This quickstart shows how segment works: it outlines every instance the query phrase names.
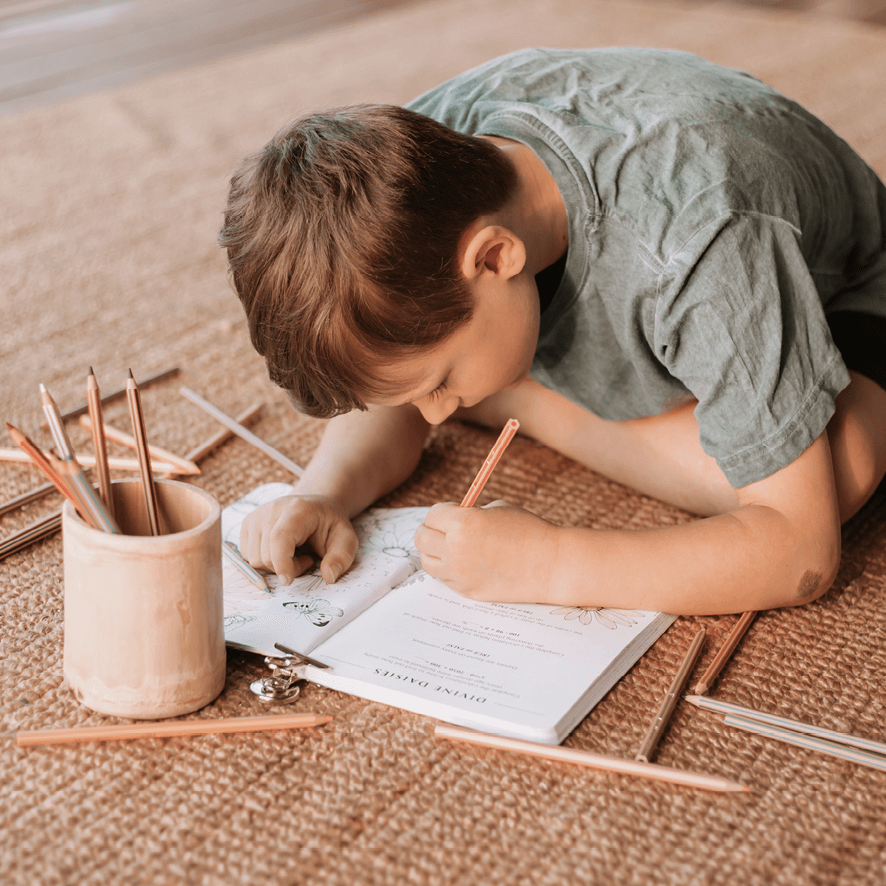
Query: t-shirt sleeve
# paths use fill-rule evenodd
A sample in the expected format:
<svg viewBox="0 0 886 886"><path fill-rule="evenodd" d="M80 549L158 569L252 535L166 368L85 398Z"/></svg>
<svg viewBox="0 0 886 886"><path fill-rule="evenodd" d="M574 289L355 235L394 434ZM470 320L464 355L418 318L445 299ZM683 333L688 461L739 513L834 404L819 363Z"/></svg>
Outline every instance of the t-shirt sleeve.
<svg viewBox="0 0 886 886"><path fill-rule="evenodd" d="M738 488L763 479L791 463L821 434L833 413L835 397L849 382L849 375L827 327L822 304L801 251L801 232L783 220L750 213L730 216L692 264L681 266L681 256L695 253L690 244L672 259L673 274L664 276L656 307L654 346L661 361L697 398L696 414L702 448L715 459L733 487Z"/></svg>

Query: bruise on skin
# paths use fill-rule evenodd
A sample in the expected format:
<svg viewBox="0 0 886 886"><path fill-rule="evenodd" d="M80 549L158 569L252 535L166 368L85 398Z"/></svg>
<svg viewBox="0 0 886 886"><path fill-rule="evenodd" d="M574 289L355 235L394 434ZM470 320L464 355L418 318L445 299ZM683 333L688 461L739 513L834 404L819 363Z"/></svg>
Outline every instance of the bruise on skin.
<svg viewBox="0 0 886 886"><path fill-rule="evenodd" d="M799 584L797 594L798 598L803 600L812 598L816 592L822 580L822 574L811 570L807 570L802 577Z"/></svg>

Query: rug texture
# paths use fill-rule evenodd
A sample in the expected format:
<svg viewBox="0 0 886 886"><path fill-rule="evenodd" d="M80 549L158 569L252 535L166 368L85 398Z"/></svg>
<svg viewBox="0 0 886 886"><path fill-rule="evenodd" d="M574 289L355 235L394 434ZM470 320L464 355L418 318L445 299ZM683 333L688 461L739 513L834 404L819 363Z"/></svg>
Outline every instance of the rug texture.
<svg viewBox="0 0 886 886"><path fill-rule="evenodd" d="M33 886L136 884L370 886L405 884L705 884L857 886L886 883L886 774L728 729L711 716L681 703L657 753L660 764L722 775L752 787L746 795L720 795L435 741L432 720L316 687L306 686L295 709L335 714L334 722L311 733L283 732L17 749L15 731L117 722L80 707L63 683L62 545L56 536L0 562L0 883ZM297 462L309 461L323 424L294 414L253 352L215 240L231 169L287 120L306 110L367 100L400 103L465 68L519 47L632 45L680 48L750 72L802 102L838 130L882 176L886 173L886 31L798 16L717 6L614 3L584 0L446 0L385 13L340 30L0 120L0 416L41 439L38 385L44 383L64 409L83 402L89 365L105 391L172 366L181 373L142 391L151 441L183 455L218 426L178 394L184 383L233 415L258 400L265 406L254 430ZM886 737L886 507L878 497L845 530L842 566L832 590L810 606L760 614L712 692L718 697L874 738ZM694 519L597 476L527 438L516 439L482 499L506 498L560 523L594 527L649 527ZM697 673L709 663L735 616L678 620L565 741L567 746L631 758L698 624L707 626L710 639ZM452 423L432 436L416 475L383 502L394 507L459 498L484 458L495 434ZM283 467L236 439L205 460L196 482L226 505L261 482L291 479ZM190 718L258 715L268 710L249 692L249 682L268 670L256 655L229 653L226 689L216 702ZM39 476L29 466L0 464L0 501L38 484ZM48 498L1 518L1 537L59 506ZM106 407L108 422L127 427L125 401ZM70 424L77 447L89 451L87 432Z"/></svg>

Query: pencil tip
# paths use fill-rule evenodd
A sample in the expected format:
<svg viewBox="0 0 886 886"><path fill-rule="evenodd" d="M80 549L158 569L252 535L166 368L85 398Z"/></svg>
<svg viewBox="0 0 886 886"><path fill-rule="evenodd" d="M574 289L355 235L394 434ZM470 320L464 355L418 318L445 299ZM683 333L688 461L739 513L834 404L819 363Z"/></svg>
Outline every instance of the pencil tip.
<svg viewBox="0 0 886 886"><path fill-rule="evenodd" d="M47 390L44 384L40 382L39 387L39 389L41 393L45 393Z"/></svg>
<svg viewBox="0 0 886 886"><path fill-rule="evenodd" d="M89 366L89 374L90 376L94 376L94 371L92 366Z"/></svg>
<svg viewBox="0 0 886 886"><path fill-rule="evenodd" d="M130 378L134 378L131 368L129 368L128 371L128 377Z"/></svg>

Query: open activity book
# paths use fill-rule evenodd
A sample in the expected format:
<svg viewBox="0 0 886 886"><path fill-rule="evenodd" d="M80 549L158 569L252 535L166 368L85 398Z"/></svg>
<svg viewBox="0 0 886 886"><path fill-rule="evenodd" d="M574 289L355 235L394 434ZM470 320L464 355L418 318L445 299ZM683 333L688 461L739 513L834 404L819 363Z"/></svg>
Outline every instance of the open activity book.
<svg viewBox="0 0 886 886"><path fill-rule="evenodd" d="M331 586L314 569L282 587L275 575L267 575L270 592L257 589L231 563L224 562L225 638L230 647L277 657L276 641L329 665L328 670L306 665L304 678L327 687L467 727L546 744L559 744L674 620L674 616L655 612L530 605L509 605L472 602L423 572L412 540L427 508L371 509L354 521L360 545L353 568ZM237 546L242 518L260 504L292 492L289 484L264 484L222 511L222 539Z"/></svg>

